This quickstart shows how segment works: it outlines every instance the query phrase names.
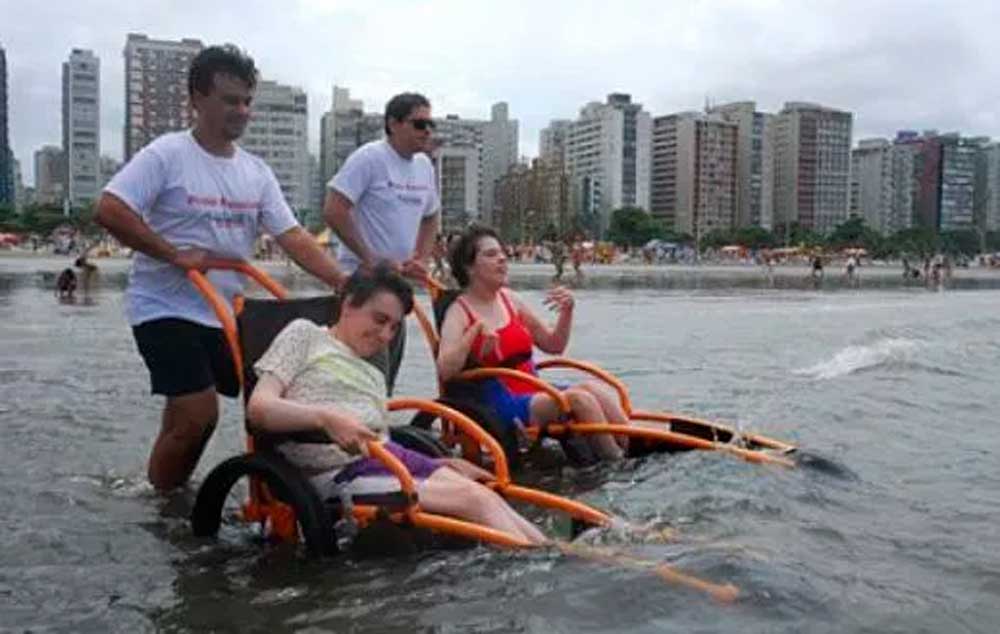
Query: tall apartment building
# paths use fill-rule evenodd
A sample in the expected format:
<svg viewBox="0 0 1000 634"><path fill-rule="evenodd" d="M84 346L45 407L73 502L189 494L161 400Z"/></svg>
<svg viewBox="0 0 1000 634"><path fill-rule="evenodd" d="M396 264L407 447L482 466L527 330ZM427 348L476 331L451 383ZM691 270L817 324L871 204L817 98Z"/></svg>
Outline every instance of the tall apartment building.
<svg viewBox="0 0 1000 634"><path fill-rule="evenodd" d="M738 167L739 125L717 113L709 114L688 112L656 117L653 122L652 145L651 213L678 232L688 234L698 238L713 230L729 230L737 226L739 208L738 203Z"/></svg>
<svg viewBox="0 0 1000 634"><path fill-rule="evenodd" d="M273 170L288 204L297 211L311 207L312 186L310 180L307 136L308 116L306 93L300 88L281 84L273 81L262 80L258 82L249 126L239 142L240 146L264 160Z"/></svg>
<svg viewBox="0 0 1000 634"><path fill-rule="evenodd" d="M331 109L321 117L319 172L324 185L333 177L350 154L366 143L380 139L384 136L384 113L364 113L362 100L350 98L350 89L334 86Z"/></svg>
<svg viewBox="0 0 1000 634"><path fill-rule="evenodd" d="M539 159L550 165L564 166L568 139L573 125L573 121L563 119L551 120L549 126L540 130L539 141Z"/></svg>
<svg viewBox="0 0 1000 634"><path fill-rule="evenodd" d="M940 215L940 230L971 229L974 225L974 190L976 171L976 161L980 146L977 140L953 134L942 136L941 143Z"/></svg>
<svg viewBox="0 0 1000 634"><path fill-rule="evenodd" d="M987 231L995 231L1000 230L1000 143L983 144L977 160L976 202L976 225Z"/></svg>
<svg viewBox="0 0 1000 634"><path fill-rule="evenodd" d="M847 218L850 194L849 178L852 125L853 114L811 103L788 102L775 119L775 226L798 222L801 227L821 233L827 233Z"/></svg>
<svg viewBox="0 0 1000 634"><path fill-rule="evenodd" d="M554 232L550 237L560 238L573 228L569 214L569 179L559 163L538 158L532 161L532 165L516 164L497 183L495 194L500 215L496 223L503 237L510 241L537 241Z"/></svg>
<svg viewBox="0 0 1000 634"><path fill-rule="evenodd" d="M443 145L434 152L432 157L440 200L442 220L442 231L446 232L461 231L472 221L477 218L481 187L479 181L481 171L479 147L467 145Z"/></svg>
<svg viewBox="0 0 1000 634"><path fill-rule="evenodd" d="M10 145L8 129L7 65L5 49L0 44L0 205L12 205L16 202L13 182L13 155Z"/></svg>
<svg viewBox="0 0 1000 634"><path fill-rule="evenodd" d="M912 168L910 186L912 198L911 216L913 224L936 231L971 228L975 225L977 160L983 144L982 139L963 137L957 133L941 134L931 129L922 134L912 131L900 131L894 141L895 145L912 157Z"/></svg>
<svg viewBox="0 0 1000 634"><path fill-rule="evenodd" d="M19 160L15 158L12 161L12 172L13 178L12 182L14 194L13 205L14 209L18 212L22 211L26 205L26 189L24 185L22 168Z"/></svg>
<svg viewBox="0 0 1000 634"><path fill-rule="evenodd" d="M894 155L892 144L887 139L876 138L859 140L858 147L851 151L850 215L863 217L867 225L882 234L891 233L899 228L893 226L893 205L895 200Z"/></svg>
<svg viewBox="0 0 1000 634"><path fill-rule="evenodd" d="M84 206L96 200L101 187L100 160L100 60L89 50L73 49L62 67L62 148L65 161L66 188L65 193L72 206Z"/></svg>
<svg viewBox="0 0 1000 634"><path fill-rule="evenodd" d="M774 188L774 115L757 111L755 101L746 101L720 105L710 108L708 112L716 114L737 125L737 214L736 223L738 227L758 226L769 230L773 228Z"/></svg>
<svg viewBox="0 0 1000 634"><path fill-rule="evenodd" d="M100 169L100 188L102 188L106 185L122 166L120 162L113 157L105 156L101 156L99 161Z"/></svg>
<svg viewBox="0 0 1000 634"><path fill-rule="evenodd" d="M652 122L649 113L643 110L641 104L632 104L630 95L614 93L609 95L605 103L592 102L584 106L570 129L566 149L566 168L570 175L572 209L583 217L594 221L591 228L600 235L607 229L612 210L622 207L637 207L650 210L650 184Z"/></svg>
<svg viewBox="0 0 1000 634"><path fill-rule="evenodd" d="M477 204L473 219L487 223L494 223L495 183L516 163L518 150L518 121L509 118L508 107L505 102L498 102L492 106L490 120L463 119L453 114L446 115L443 119L436 119L437 126L434 135L443 148L452 147L475 147L479 157L479 166Z"/></svg>
<svg viewBox="0 0 1000 634"><path fill-rule="evenodd" d="M191 61L203 48L202 41L194 39L184 39L180 41L154 40L143 34L129 33L124 51L125 65L125 108L124 155L126 163L141 148L165 132L187 129L192 123L193 118L188 95L187 77Z"/></svg>
<svg viewBox="0 0 1000 634"><path fill-rule="evenodd" d="M65 196L65 189L66 177L65 170L66 162L61 148L57 146L45 145L34 153L35 201L40 205L55 206L62 206Z"/></svg>

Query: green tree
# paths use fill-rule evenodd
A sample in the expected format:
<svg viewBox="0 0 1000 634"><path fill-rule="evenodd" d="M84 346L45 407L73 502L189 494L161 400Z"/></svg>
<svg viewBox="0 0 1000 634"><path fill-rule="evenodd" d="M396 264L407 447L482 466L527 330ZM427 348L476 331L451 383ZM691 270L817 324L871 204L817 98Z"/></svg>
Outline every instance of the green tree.
<svg viewBox="0 0 1000 634"><path fill-rule="evenodd" d="M751 226L737 229L732 234L731 239L733 244L737 244L752 249L770 248L777 244L775 236L767 230L758 226Z"/></svg>
<svg viewBox="0 0 1000 634"><path fill-rule="evenodd" d="M922 258L930 257L939 249L939 237L930 229L922 227L914 227L897 231L888 239L898 255L910 255Z"/></svg>
<svg viewBox="0 0 1000 634"><path fill-rule="evenodd" d="M699 251L704 251L713 248L717 249L727 245L732 244L732 237L729 231L722 229L714 229L700 237Z"/></svg>
<svg viewBox="0 0 1000 634"><path fill-rule="evenodd" d="M19 231L19 217L15 210L12 206L4 205L0 205L0 231Z"/></svg>
<svg viewBox="0 0 1000 634"><path fill-rule="evenodd" d="M639 208L631 207L623 207L613 211L608 232L607 239L620 245L641 246L653 239L662 239L665 234L662 224L645 211Z"/></svg>
<svg viewBox="0 0 1000 634"><path fill-rule="evenodd" d="M940 235L940 249L946 253L953 255L960 255L974 256L979 252L980 244L979 235L975 230L969 229L960 229L962 230L943 231Z"/></svg>

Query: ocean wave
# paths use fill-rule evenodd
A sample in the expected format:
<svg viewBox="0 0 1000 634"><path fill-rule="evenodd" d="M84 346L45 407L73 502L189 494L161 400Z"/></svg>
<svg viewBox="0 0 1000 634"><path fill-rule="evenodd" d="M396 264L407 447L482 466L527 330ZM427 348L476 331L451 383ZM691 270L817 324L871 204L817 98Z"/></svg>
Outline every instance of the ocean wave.
<svg viewBox="0 0 1000 634"><path fill-rule="evenodd" d="M888 337L863 345L851 345L841 350L832 358L807 368L796 370L795 374L816 379L831 379L878 367L896 363L907 363L920 346L920 342L911 339L895 337Z"/></svg>

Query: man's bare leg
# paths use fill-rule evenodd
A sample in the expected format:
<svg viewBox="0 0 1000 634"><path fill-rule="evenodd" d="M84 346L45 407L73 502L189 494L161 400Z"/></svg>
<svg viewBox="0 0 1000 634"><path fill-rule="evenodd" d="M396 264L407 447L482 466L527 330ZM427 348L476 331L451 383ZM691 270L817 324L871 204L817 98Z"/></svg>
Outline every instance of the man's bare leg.
<svg viewBox="0 0 1000 634"><path fill-rule="evenodd" d="M184 484L193 472L217 423L219 408L214 386L199 392L168 398L163 412L161 428L150 455L148 466L148 479L159 491L166 491Z"/></svg>

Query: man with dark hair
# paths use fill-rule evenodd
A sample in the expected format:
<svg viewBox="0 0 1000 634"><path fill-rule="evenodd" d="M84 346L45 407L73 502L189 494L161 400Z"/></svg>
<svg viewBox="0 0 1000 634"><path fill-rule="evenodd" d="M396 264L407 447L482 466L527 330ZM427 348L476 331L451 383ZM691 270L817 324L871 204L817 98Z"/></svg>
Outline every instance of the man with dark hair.
<svg viewBox="0 0 1000 634"><path fill-rule="evenodd" d="M135 253L125 298L126 313L141 354L150 372L152 393L166 396L161 428L149 458L148 477L156 489L167 490L184 483L193 471L218 420L218 393L235 397L240 389L218 319L185 276L188 269L204 270L208 258L250 259L258 232L268 232L298 265L330 285L337 288L344 278L334 261L297 222L272 171L262 160L235 145L249 121L257 73L253 60L232 45L207 47L194 58L189 71L189 96L197 116L193 129L164 134L142 149L109 181L98 203L96 221ZM243 290L239 274L215 271L208 274L225 299Z"/></svg>
<svg viewBox="0 0 1000 634"><path fill-rule="evenodd" d="M409 277L422 281L427 275L426 261L432 256L436 236L440 225L439 200L432 163L425 153L430 146L431 131L434 127L429 101L418 93L403 93L393 97L385 107L385 139L368 143L351 154L328 185L329 189L324 207L324 218L341 240L340 266L348 273L359 267L369 268L378 260L387 259ZM374 361L386 374L388 388L391 393L402 357L406 330L401 328L382 358Z"/></svg>

